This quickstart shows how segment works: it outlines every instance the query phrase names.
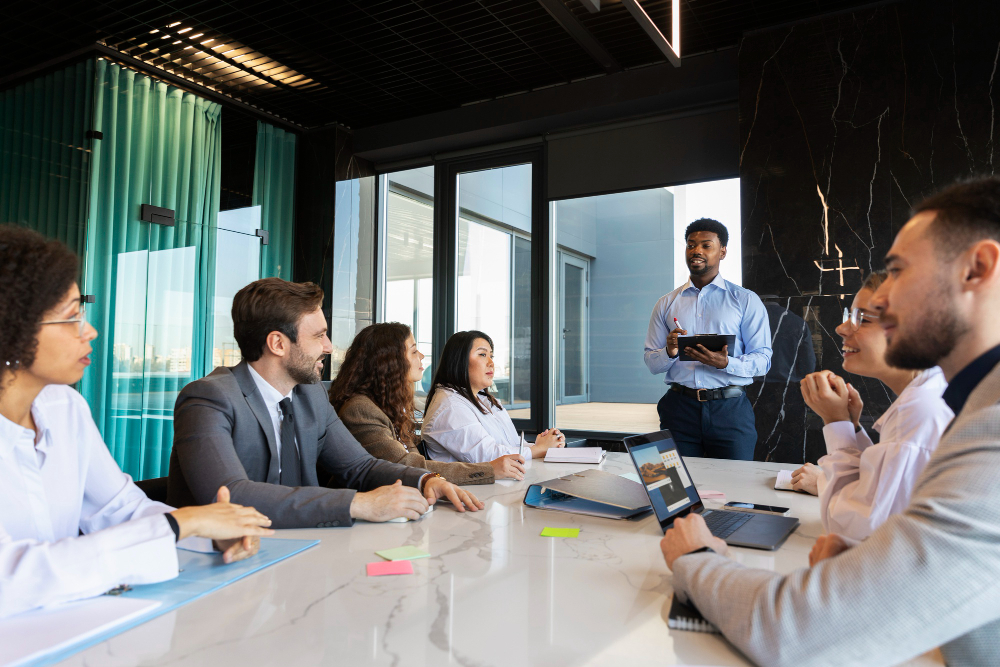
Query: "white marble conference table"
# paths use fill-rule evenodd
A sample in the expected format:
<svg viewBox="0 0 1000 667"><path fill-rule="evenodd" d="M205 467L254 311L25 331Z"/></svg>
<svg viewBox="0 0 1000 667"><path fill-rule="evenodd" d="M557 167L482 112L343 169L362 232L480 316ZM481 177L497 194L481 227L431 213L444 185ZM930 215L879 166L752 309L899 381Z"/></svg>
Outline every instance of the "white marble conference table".
<svg viewBox="0 0 1000 667"><path fill-rule="evenodd" d="M219 665L363 665L420 666L462 665L631 666L683 664L747 665L746 659L720 636L668 629L666 620L671 597L671 577L658 547L662 534L653 515L638 521L619 521L530 508L521 503L528 485L592 466L532 461L525 481L470 487L487 506L482 512L461 514L445 503L417 522L378 524L358 522L354 527L279 531L277 537L320 539L322 544L73 656L62 664L113 667L132 665L214 666ZM730 548L731 557L748 566L787 572L806 565L810 548L822 530L816 497L772 490L777 471L794 465L690 458L685 460L699 489L722 491L728 499L787 506L802 523L777 552ZM367 577L364 564L379 560L374 551L414 544L432 555L414 562L414 575ZM600 468L613 473L635 472L627 454L610 454ZM541 538L545 526L581 528L579 538ZM940 665L939 659L928 654L909 665Z"/></svg>

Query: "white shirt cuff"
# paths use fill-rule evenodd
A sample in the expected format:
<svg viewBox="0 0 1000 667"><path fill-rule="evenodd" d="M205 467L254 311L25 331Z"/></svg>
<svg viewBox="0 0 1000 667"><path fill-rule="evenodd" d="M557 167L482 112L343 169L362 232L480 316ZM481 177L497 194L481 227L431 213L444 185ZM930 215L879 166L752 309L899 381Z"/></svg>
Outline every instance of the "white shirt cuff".
<svg viewBox="0 0 1000 667"><path fill-rule="evenodd" d="M823 431L828 453L832 453L839 450L846 449L853 449L857 448L857 442L854 425L851 421L837 421L824 426Z"/></svg>

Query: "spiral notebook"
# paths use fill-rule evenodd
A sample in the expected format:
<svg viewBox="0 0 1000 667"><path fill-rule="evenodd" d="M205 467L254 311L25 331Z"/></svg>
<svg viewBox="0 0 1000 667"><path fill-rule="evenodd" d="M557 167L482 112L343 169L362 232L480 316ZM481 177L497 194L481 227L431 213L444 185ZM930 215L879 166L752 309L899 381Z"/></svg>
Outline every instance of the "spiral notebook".
<svg viewBox="0 0 1000 667"><path fill-rule="evenodd" d="M691 602L686 604L680 601L676 594L674 594L668 617L668 628L689 631L719 634L719 630L704 618Z"/></svg>

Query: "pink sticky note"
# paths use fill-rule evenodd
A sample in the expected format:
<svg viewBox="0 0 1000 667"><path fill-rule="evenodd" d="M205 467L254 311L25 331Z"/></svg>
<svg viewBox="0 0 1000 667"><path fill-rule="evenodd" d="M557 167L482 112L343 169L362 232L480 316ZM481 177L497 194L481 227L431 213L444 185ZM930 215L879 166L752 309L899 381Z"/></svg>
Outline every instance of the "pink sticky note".
<svg viewBox="0 0 1000 667"><path fill-rule="evenodd" d="M702 499L725 499L726 495L722 492L713 490L705 490L703 489L698 492Z"/></svg>
<svg viewBox="0 0 1000 667"><path fill-rule="evenodd" d="M367 564L367 576L397 575L414 574L412 561L408 560L401 560L399 561L388 561L372 562Z"/></svg>

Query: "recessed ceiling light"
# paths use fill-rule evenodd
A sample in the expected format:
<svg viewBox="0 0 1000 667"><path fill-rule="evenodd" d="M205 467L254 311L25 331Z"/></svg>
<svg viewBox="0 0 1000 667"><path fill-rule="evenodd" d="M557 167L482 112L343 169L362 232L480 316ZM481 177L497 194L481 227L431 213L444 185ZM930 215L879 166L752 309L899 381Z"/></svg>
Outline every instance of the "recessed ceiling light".
<svg viewBox="0 0 1000 667"><path fill-rule="evenodd" d="M178 21L167 26L168 28L172 28L176 26L181 25L182 22Z"/></svg>

